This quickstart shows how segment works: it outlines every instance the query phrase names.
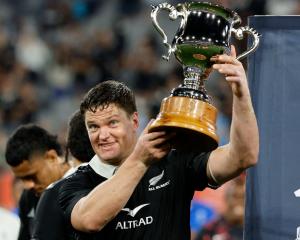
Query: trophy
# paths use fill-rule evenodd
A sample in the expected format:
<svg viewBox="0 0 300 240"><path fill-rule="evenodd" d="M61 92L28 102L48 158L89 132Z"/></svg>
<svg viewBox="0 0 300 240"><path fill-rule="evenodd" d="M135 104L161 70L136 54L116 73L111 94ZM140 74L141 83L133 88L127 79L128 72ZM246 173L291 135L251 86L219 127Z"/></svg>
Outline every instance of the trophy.
<svg viewBox="0 0 300 240"><path fill-rule="evenodd" d="M170 130L176 132L176 136L173 144L174 147L188 150L193 149L193 150L210 151L218 147L219 138L216 132L216 126L217 110L212 104L212 99L207 93L204 84L211 72L213 63L209 60L212 56L226 53L230 53L230 41L232 32L238 40L244 39L244 33L251 35L253 39L251 47L237 57L238 60L255 51L259 43L259 34L253 29L247 26L234 29L234 25L241 23L241 20L237 13L221 6L205 2L189 2L176 5L175 7L167 3L162 3L157 6L152 8L151 16L154 26L163 38L163 44L168 48L168 53L162 57L167 61L173 52L176 58L183 67L184 78L183 83L171 91L171 95L162 101L159 114L150 127L150 131ZM164 31L158 23L157 16L160 10L168 10L171 21L181 17L180 26L172 42L172 44L168 43L168 39Z"/></svg>

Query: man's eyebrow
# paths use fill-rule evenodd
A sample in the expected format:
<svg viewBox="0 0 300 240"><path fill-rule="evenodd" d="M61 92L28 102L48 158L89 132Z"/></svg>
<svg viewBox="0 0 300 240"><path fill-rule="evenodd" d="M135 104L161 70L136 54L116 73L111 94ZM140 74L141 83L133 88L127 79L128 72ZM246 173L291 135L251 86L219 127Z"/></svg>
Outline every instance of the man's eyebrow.
<svg viewBox="0 0 300 240"><path fill-rule="evenodd" d="M103 120L107 119L105 120L109 119L114 118L116 117L118 118L121 116L118 114L113 114L113 115L106 117L108 118L103 119ZM96 123L96 120L87 120L86 124L87 122L87 124L90 123Z"/></svg>
<svg viewBox="0 0 300 240"><path fill-rule="evenodd" d="M94 123L96 122L93 120L89 120L86 122L87 124Z"/></svg>
<svg viewBox="0 0 300 240"><path fill-rule="evenodd" d="M22 180L23 179L29 179L34 177L35 175L35 173L31 173L23 176L18 176L17 178Z"/></svg>

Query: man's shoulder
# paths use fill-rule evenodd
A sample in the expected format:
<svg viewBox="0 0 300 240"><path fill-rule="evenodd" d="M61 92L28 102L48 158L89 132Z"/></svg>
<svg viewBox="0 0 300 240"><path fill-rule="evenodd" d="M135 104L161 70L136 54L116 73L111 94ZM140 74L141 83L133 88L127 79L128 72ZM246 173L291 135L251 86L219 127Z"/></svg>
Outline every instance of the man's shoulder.
<svg viewBox="0 0 300 240"><path fill-rule="evenodd" d="M63 183L65 180L66 179L60 179L52 183L45 189L44 194L46 193L55 191L60 188L60 187Z"/></svg>
<svg viewBox="0 0 300 240"><path fill-rule="evenodd" d="M92 168L88 165L84 165L82 166L81 166L73 173L64 178L62 178L50 184L45 191L46 192L51 192L56 191L66 182L70 180L76 180L78 177L81 181L82 179L82 178L90 176L94 174Z"/></svg>
<svg viewBox="0 0 300 240"><path fill-rule="evenodd" d="M92 169L90 165L84 165L86 166L81 166L72 174L56 183L54 187L56 188L54 189L59 189L59 192L66 191L71 191L72 189L76 189L87 188L98 184L101 180L99 175Z"/></svg>
<svg viewBox="0 0 300 240"><path fill-rule="evenodd" d="M74 175L86 174L90 174L94 173L94 171L90 165L88 164L86 165L79 166L77 170L71 175L75 176Z"/></svg>
<svg viewBox="0 0 300 240"><path fill-rule="evenodd" d="M67 181L72 180L80 179L90 177L88 176L93 176L95 173L91 167L90 165L83 165L85 166L81 166L73 173L60 181L59 182L60 185Z"/></svg>

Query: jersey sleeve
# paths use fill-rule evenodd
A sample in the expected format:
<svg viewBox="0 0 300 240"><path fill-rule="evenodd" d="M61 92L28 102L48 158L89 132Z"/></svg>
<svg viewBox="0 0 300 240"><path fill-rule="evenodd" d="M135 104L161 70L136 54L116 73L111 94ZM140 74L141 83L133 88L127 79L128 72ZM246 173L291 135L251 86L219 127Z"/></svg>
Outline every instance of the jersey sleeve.
<svg viewBox="0 0 300 240"><path fill-rule="evenodd" d="M189 154L188 158L186 160L186 166L188 175L191 183L194 188L194 190L203 190L210 185L208 183L207 171L206 173L207 164L210 154L210 152L202 152L204 153L196 154Z"/></svg>
<svg viewBox="0 0 300 240"><path fill-rule="evenodd" d="M61 187L59 189L59 204L61 208L68 223L71 224L71 214L73 209L75 205L79 200L85 196L94 188L90 186L88 175L87 177L85 173L86 172L78 171L77 172L73 174L67 178L65 180Z"/></svg>
<svg viewBox="0 0 300 240"><path fill-rule="evenodd" d="M173 160L175 157L175 160L180 168L180 175L187 181L184 181L188 188L189 189L193 192L196 190L200 191L205 189L206 187L210 187L208 181L208 179L206 169L208 160L211 152L194 153L192 152L183 152L175 150L176 151L172 151L171 155L173 155Z"/></svg>

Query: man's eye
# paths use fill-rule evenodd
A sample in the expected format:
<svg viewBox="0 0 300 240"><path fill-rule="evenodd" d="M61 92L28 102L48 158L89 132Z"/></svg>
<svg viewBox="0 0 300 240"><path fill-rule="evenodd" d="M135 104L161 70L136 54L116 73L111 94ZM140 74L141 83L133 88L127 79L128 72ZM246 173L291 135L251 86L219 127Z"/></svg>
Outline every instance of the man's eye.
<svg viewBox="0 0 300 240"><path fill-rule="evenodd" d="M118 123L118 121L116 120L111 120L109 123L110 126L116 126Z"/></svg>
<svg viewBox="0 0 300 240"><path fill-rule="evenodd" d="M93 131L97 130L98 126L93 124L89 125L88 126L88 130Z"/></svg>

